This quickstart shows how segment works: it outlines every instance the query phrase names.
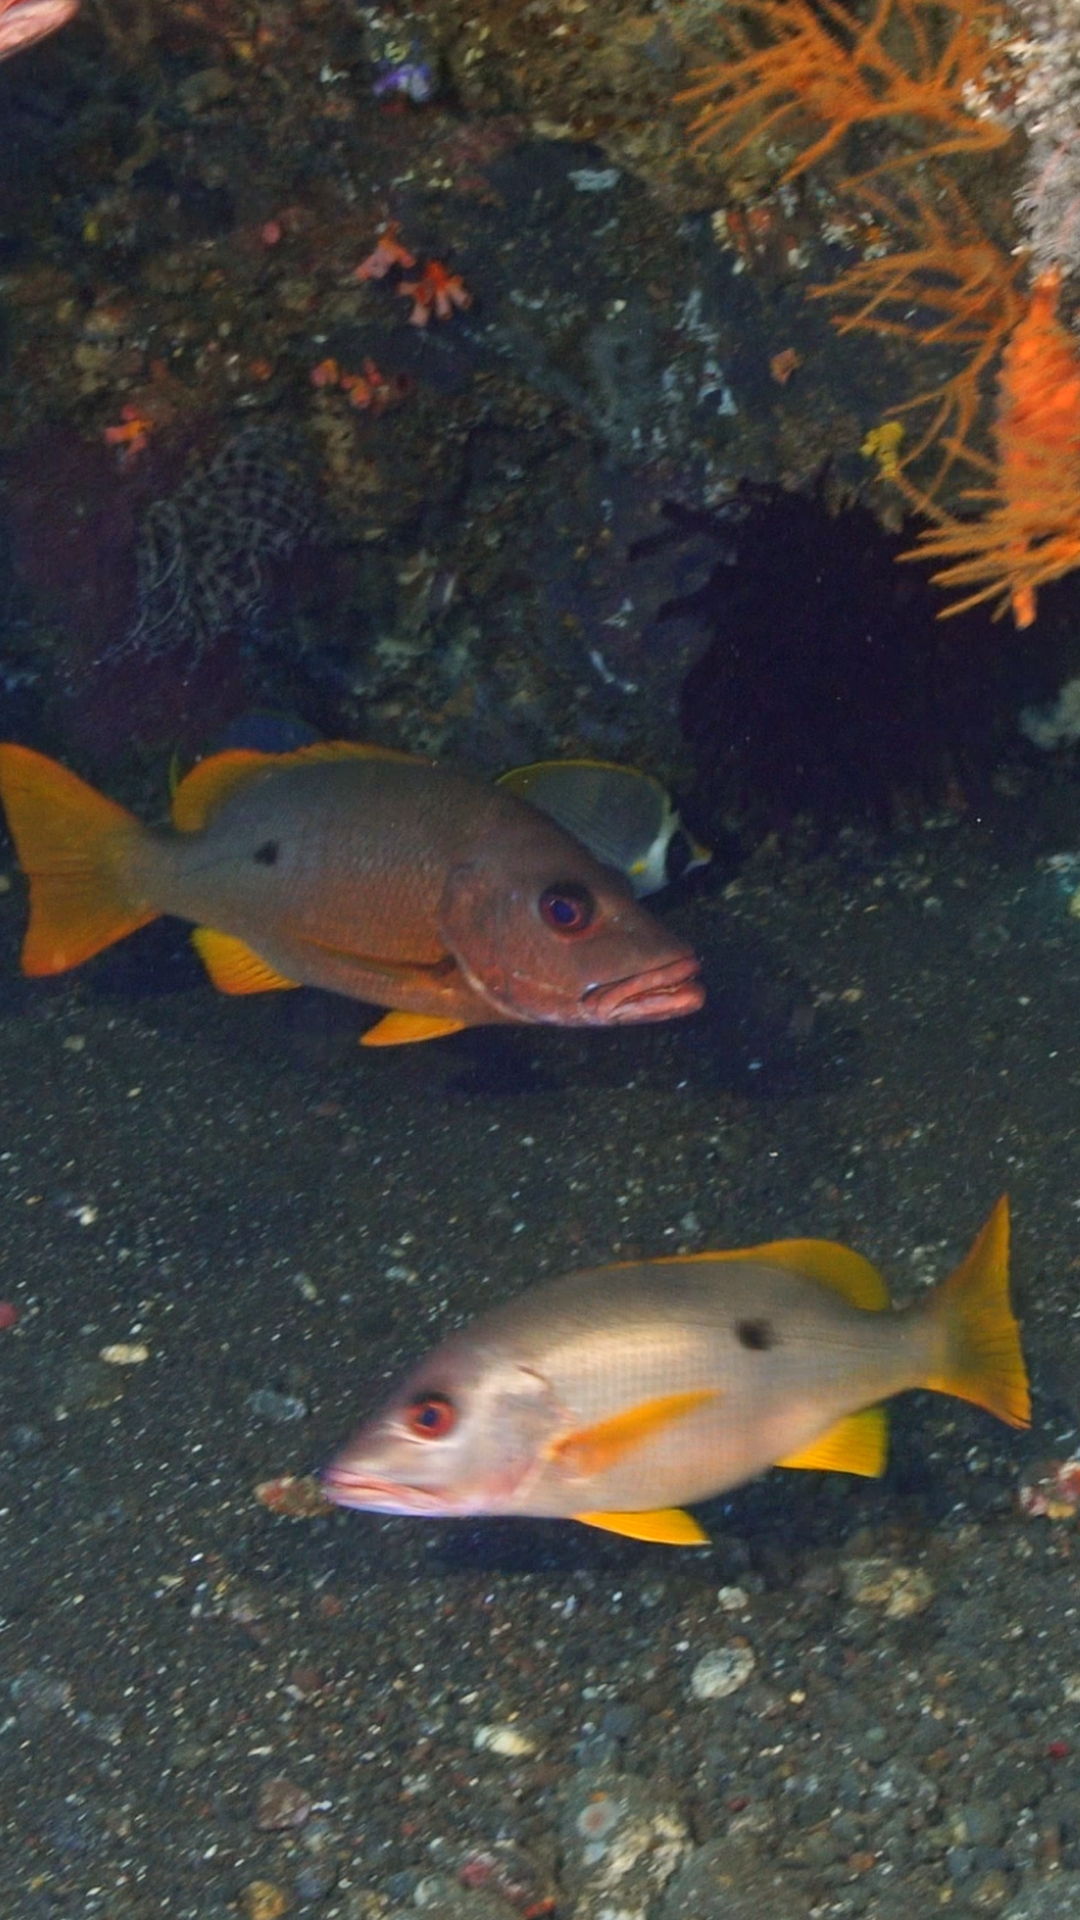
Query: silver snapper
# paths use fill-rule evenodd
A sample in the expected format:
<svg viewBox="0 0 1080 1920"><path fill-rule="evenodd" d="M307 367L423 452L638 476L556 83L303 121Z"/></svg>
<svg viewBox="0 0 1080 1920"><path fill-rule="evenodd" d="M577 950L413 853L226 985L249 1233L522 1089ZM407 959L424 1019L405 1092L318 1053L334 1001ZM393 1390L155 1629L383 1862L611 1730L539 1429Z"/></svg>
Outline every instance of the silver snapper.
<svg viewBox="0 0 1080 1920"><path fill-rule="evenodd" d="M573 1518L637 1538L689 1545L706 1537L681 1505L706 1499L776 1464L878 1474L886 1461L886 1422L878 1402L909 1388L927 1388L973 1401L1015 1427L1029 1424L1029 1386L1008 1290L1009 1205L1002 1198L962 1265L926 1298L893 1313L882 1276L859 1254L830 1242L792 1239L737 1251L661 1259L568 1274L490 1312L434 1350L336 1456L322 1477L327 1496L345 1507L428 1517L495 1514Z"/></svg>

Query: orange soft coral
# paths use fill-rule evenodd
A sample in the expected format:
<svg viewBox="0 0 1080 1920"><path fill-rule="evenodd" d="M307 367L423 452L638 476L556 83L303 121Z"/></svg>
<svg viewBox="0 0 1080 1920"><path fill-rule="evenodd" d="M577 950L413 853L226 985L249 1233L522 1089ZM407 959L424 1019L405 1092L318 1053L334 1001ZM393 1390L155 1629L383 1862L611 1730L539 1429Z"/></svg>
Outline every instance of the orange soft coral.
<svg viewBox="0 0 1080 1920"><path fill-rule="evenodd" d="M395 265L410 270L416 263L415 256L399 241L400 225L393 221L387 223L378 236L375 247L354 270L353 277L359 281L383 279Z"/></svg>
<svg viewBox="0 0 1080 1920"><path fill-rule="evenodd" d="M1056 312L1061 273L1053 267L1037 278L1026 310L1006 347L998 379L999 396L995 434L997 454L993 487L968 492L964 498L987 505L983 519L968 523L944 517L920 536L919 546L903 559L950 559L951 563L931 577L939 586L975 589L942 611L947 616L994 598L996 618L1011 606L1017 627L1029 627L1036 616L1036 588L1080 566L1080 357L1074 337L1059 323Z"/></svg>
<svg viewBox="0 0 1080 1920"><path fill-rule="evenodd" d="M133 404L125 404L121 409L121 423L105 427L102 436L106 444L120 448L119 458L121 466L130 466L148 446L156 422L143 414Z"/></svg>
<svg viewBox="0 0 1080 1920"><path fill-rule="evenodd" d="M862 198L874 214L877 231L892 234L900 241L896 251L870 255L849 268L832 283L811 288L809 294L851 307L833 317L841 334L861 330L907 339L926 347L958 349L967 356L956 372L938 385L921 390L893 410L916 417L916 431L891 475L913 507L926 512L957 459L981 464L969 441L985 402L983 379L1021 318L1025 305L1018 284L1020 263L983 230L962 194L947 179L930 177L933 197L920 187L891 198L864 188ZM936 470L920 490L907 476L933 445L941 449Z"/></svg>
<svg viewBox="0 0 1080 1920"><path fill-rule="evenodd" d="M413 309L409 316L410 324L425 328L434 312L437 318L449 318L455 309L466 309L471 303L471 296L459 275L451 274L441 262L433 260L424 265L418 280L413 282L402 281L397 289L400 294L413 300Z"/></svg>
<svg viewBox="0 0 1080 1920"><path fill-rule="evenodd" d="M763 135L810 133L781 178L790 181L835 150L853 128L898 117L923 124L926 137L880 162L874 173L961 151L986 152L1009 139L1009 129L995 118L973 112L970 102L984 99L994 55L989 37L996 10L987 0L877 0L868 22L862 22L839 0L739 0L724 25L733 55L694 69L691 85L675 96L676 103L699 107L690 125L692 149L722 142L725 167Z"/></svg>

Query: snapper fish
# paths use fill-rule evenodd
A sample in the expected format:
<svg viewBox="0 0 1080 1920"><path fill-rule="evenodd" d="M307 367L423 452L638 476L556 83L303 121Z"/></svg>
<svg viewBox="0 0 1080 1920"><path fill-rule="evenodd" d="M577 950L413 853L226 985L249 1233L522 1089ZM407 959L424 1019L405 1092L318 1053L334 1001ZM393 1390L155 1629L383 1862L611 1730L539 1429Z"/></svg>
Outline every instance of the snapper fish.
<svg viewBox="0 0 1080 1920"><path fill-rule="evenodd" d="M415 756L353 743L320 742L282 754L235 749L201 760L174 790L171 828L152 829L59 764L21 745L0 744L0 792L21 867L30 881L30 921L21 956L24 973L45 976L69 969L164 913L194 922L196 946L217 988L237 995L309 984L393 1010L361 1042L387 1045L438 1037L471 1025L516 1023L614 1027L693 1013L705 1000L694 953L636 902L629 886L540 811L480 780Z"/></svg>
<svg viewBox="0 0 1080 1920"><path fill-rule="evenodd" d="M710 862L713 854L690 836L667 789L653 776L631 766L589 759L537 762L507 771L496 783L541 809L582 842L601 862L626 875L638 899L658 891Z"/></svg>
<svg viewBox="0 0 1080 1920"><path fill-rule="evenodd" d="M878 1475L885 1469L887 1432L881 1401L908 1389L924 1388L972 1401L1016 1428L1030 1424L1029 1389L1008 1282L1009 1213L1003 1197L959 1268L926 1298L893 1312L882 1275L860 1254L826 1240L785 1240L736 1251L677 1256L576 1272L536 1287L456 1333L417 1367L322 1473L325 1494L344 1507L429 1518L495 1514L569 1518L637 1539L681 1545L703 1544L707 1537L683 1504L706 1500L776 1465Z"/></svg>
<svg viewBox="0 0 1080 1920"><path fill-rule="evenodd" d="M70 21L78 10L79 0L0 0L0 60L46 37Z"/></svg>

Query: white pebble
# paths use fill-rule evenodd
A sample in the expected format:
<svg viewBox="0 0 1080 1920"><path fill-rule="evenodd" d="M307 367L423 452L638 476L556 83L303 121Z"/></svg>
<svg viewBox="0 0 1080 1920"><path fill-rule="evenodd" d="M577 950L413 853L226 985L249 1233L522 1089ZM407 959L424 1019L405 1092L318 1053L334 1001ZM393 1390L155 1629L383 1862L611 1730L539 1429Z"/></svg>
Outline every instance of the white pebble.
<svg viewBox="0 0 1080 1920"><path fill-rule="evenodd" d="M743 1687L750 1678L756 1666L755 1654L747 1644L736 1644L707 1653L694 1667L690 1682L690 1689L694 1697L702 1700L726 1697Z"/></svg>
<svg viewBox="0 0 1080 1920"><path fill-rule="evenodd" d="M744 1611L749 1603L749 1597L746 1590L738 1586L725 1586L718 1589L717 1596L718 1605L722 1611L734 1613Z"/></svg>
<svg viewBox="0 0 1080 1920"><path fill-rule="evenodd" d="M490 1751L506 1757L523 1757L537 1752L537 1742L513 1725L503 1723L477 1727L473 1737L473 1748L479 1751Z"/></svg>

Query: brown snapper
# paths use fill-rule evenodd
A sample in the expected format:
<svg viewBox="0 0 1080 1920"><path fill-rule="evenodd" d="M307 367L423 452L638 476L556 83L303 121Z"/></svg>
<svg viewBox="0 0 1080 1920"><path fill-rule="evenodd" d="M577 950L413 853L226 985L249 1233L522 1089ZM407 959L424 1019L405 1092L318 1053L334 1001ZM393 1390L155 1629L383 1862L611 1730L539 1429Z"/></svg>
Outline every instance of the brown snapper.
<svg viewBox="0 0 1080 1920"><path fill-rule="evenodd" d="M666 1019L698 1010L705 998L693 952L635 901L630 886L552 820L514 795L434 762L379 748L327 741L279 755L232 749L198 763L173 793L173 829L150 829L56 762L19 745L0 744L0 791L21 866L30 880L31 918L21 957L24 973L43 976L72 967L166 912L197 923L194 941L216 986L230 994L312 985L395 1010L363 1036L364 1044L396 1044L493 1022L604 1026Z"/></svg>

